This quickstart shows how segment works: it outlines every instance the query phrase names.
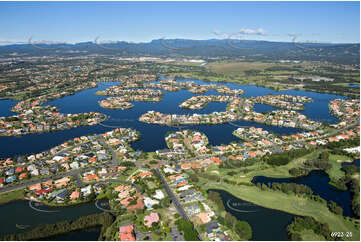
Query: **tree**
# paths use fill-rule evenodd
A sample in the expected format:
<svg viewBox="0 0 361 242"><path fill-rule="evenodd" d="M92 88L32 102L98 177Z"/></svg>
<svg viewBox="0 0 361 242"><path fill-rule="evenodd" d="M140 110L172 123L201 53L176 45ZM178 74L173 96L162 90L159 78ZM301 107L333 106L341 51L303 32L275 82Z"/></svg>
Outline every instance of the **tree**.
<svg viewBox="0 0 361 242"><path fill-rule="evenodd" d="M195 183L197 183L199 180L197 175L193 173L190 173L189 176L190 180Z"/></svg>
<svg viewBox="0 0 361 242"><path fill-rule="evenodd" d="M241 240L250 240L252 237L252 229L250 225L245 221L237 221L234 227L234 231L237 233Z"/></svg>
<svg viewBox="0 0 361 242"><path fill-rule="evenodd" d="M216 204L220 210L224 210L225 209L224 206L222 199L219 193L214 191L210 191L208 194L208 198Z"/></svg>
<svg viewBox="0 0 361 242"><path fill-rule="evenodd" d="M194 228L194 226L192 222L187 220L185 220L181 218L182 219L179 219L175 222L177 226L178 229L183 232L184 239L188 241L199 241L198 237L198 233L197 232Z"/></svg>
<svg viewBox="0 0 361 242"><path fill-rule="evenodd" d="M329 152L326 150L324 151L320 154L319 159L324 161L328 161L329 156Z"/></svg>

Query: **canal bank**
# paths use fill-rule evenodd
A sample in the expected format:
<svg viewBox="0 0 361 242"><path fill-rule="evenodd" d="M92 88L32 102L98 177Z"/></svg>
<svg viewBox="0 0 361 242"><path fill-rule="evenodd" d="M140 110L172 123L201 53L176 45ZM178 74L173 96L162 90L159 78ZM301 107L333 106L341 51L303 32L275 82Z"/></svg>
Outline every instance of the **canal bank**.
<svg viewBox="0 0 361 242"><path fill-rule="evenodd" d="M81 216L92 214L102 213L103 211L99 210L95 205L94 202L90 203L85 203L77 205L64 207L50 207L42 205L41 210L55 211L53 212L42 212L32 209L29 205L29 201L19 200L17 201L1 205L0 206L0 212L2 219L0 219L0 237L6 234L19 233L29 231L34 228L38 225L43 224L50 224L65 220L74 220Z"/></svg>
<svg viewBox="0 0 361 242"><path fill-rule="evenodd" d="M352 232L354 236L351 240L359 240L360 237L359 230L356 220L337 215L329 211L326 205L305 198L290 194L286 194L281 192L266 190L262 190L253 185L244 185L218 184L213 183L203 185L202 188L206 191L210 189L224 190L233 196L265 208L277 210L291 214L302 216L310 216L322 223L327 223L332 231L348 231ZM265 217L261 218L266 220L269 218Z"/></svg>
<svg viewBox="0 0 361 242"><path fill-rule="evenodd" d="M118 127L133 128L141 132L142 137L139 141L132 144L132 148L142 150L148 152L166 148L166 144L164 140L164 135L169 131L177 130L177 128L143 123L137 120L140 116L150 110L158 111L162 113L183 114L208 113L225 110L226 103L211 103L201 110L190 110L179 108L179 104L185 100L196 95L186 90L182 90L175 92L164 91L164 95L162 101L158 103L144 102L133 102L134 108L127 110L113 110L100 107L98 102L108 97L95 95L96 91L104 90L111 85L117 85L121 83L112 81L111 83L98 83L98 87L85 90L78 92L73 95L63 97L44 104L59 107L59 112L64 113L100 112L106 114L108 119L102 123L106 126L100 124L91 126L84 126L72 129L46 133L25 135L20 137L0 137L0 157L4 158L33 153L38 153L60 144L67 140L84 135L104 133ZM277 92L267 88L258 87L250 85L240 85L232 83L211 83L213 84L224 85L232 90L237 89L241 89L246 92L241 97L246 97L283 94L298 95L307 96L312 98L314 102L306 103L305 110L299 111L313 120L333 123L339 120L329 113L328 103L335 98L346 98L338 95L322 94L303 91L283 91ZM191 129L196 129L204 133L208 136L211 145L217 145L226 144L232 141L238 141L239 139L231 134L236 128L229 124L222 124L220 125L194 125ZM235 124L242 126L253 126L262 128L268 131L288 135L302 131L298 129L264 125L252 122L239 121ZM17 101L1 100L0 103L1 116L7 116L12 115L10 109ZM273 110L273 106L261 105L259 111L266 111ZM212 89L201 95L218 95L220 94ZM211 84L199 80L189 79L200 85ZM187 81L188 79L183 79L182 81Z"/></svg>
<svg viewBox="0 0 361 242"><path fill-rule="evenodd" d="M263 184L274 183L293 183L306 185L312 189L314 195L318 195L327 201L333 201L343 209L343 215L351 217L354 216L351 206L351 196L350 191L346 190L347 191L340 190L329 184L330 180L328 174L323 171L319 170L312 170L308 175L304 176L297 177L291 178L276 178L261 176L256 176L252 179L252 183L255 184L259 183Z"/></svg>
<svg viewBox="0 0 361 242"><path fill-rule="evenodd" d="M287 241L288 239L286 228L292 221L295 216L291 214L276 210L265 208L238 198L227 192L223 190L211 189L207 191L214 191L219 193L221 197L226 211L235 216L238 220L247 221L250 225L252 229L252 240L259 241Z"/></svg>
<svg viewBox="0 0 361 242"><path fill-rule="evenodd" d="M97 241L99 237L101 231L101 227L92 227L94 228L90 228L82 230L75 231L64 234L59 235L45 238L44 239L40 239L40 241Z"/></svg>

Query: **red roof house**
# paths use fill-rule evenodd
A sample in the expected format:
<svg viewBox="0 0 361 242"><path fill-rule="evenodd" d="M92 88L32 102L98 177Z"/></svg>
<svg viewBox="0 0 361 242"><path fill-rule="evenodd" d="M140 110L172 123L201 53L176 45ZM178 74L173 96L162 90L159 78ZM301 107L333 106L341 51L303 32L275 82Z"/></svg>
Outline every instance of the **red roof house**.
<svg viewBox="0 0 361 242"><path fill-rule="evenodd" d="M126 225L128 226L123 226L119 227L119 237L120 241L135 241L135 238L133 234L134 226L132 225Z"/></svg>

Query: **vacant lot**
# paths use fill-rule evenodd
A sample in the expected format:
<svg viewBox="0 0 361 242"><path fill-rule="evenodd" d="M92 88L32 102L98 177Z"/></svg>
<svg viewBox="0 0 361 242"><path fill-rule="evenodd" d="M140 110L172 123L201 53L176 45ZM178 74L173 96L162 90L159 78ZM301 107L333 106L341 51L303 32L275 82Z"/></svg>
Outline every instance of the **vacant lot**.
<svg viewBox="0 0 361 242"><path fill-rule="evenodd" d="M208 67L214 72L224 74L238 75L242 75L245 74L245 71L254 70L263 72L266 68L275 67L284 67L291 68L295 66L294 64L280 64L276 63L254 62L214 62L206 65ZM280 73L284 73L282 72L277 72ZM285 72L288 73L289 71Z"/></svg>
<svg viewBox="0 0 361 242"><path fill-rule="evenodd" d="M213 71L217 73L236 74L242 74L245 72L243 71L252 70L257 70L262 71L266 68L273 66L275 65L271 63L255 62L214 62L206 65Z"/></svg>

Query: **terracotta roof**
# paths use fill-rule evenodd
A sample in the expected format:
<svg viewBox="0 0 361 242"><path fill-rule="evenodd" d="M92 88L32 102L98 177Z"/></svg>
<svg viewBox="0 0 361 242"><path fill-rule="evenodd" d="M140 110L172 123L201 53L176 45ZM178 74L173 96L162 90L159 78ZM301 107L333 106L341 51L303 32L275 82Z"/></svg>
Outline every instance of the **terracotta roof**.
<svg viewBox="0 0 361 242"><path fill-rule="evenodd" d="M70 199L75 199L79 198L80 194L76 189L74 192L72 192L71 196L70 194Z"/></svg>
<svg viewBox="0 0 361 242"><path fill-rule="evenodd" d="M142 173L137 176L141 177L150 176L153 174L150 172L144 172L146 173Z"/></svg>
<svg viewBox="0 0 361 242"><path fill-rule="evenodd" d="M197 215L199 219L200 219L203 224L210 222L212 220L208 217L208 213L204 212L202 212Z"/></svg>
<svg viewBox="0 0 361 242"><path fill-rule="evenodd" d="M120 241L135 241L135 239L133 235L133 231L134 227L133 225L129 225L125 226L119 227L119 237Z"/></svg>
<svg viewBox="0 0 361 242"><path fill-rule="evenodd" d="M86 177L87 180L93 180L93 179L98 181L99 179L97 174L87 174Z"/></svg>
<svg viewBox="0 0 361 242"><path fill-rule="evenodd" d="M144 208L144 204L142 198L138 198L137 203L138 204L132 205L127 207L127 210L131 210L142 209Z"/></svg>
<svg viewBox="0 0 361 242"><path fill-rule="evenodd" d="M29 188L30 191L37 190L35 191L41 190L41 184L39 183L31 186L29 186Z"/></svg>
<svg viewBox="0 0 361 242"><path fill-rule="evenodd" d="M25 168L23 167L17 167L15 170L16 173L18 173L22 172Z"/></svg>
<svg viewBox="0 0 361 242"><path fill-rule="evenodd" d="M191 168L191 164L189 163L183 163L182 165L181 163L181 168L184 169Z"/></svg>
<svg viewBox="0 0 361 242"><path fill-rule="evenodd" d="M180 186L178 187L188 184L186 183L188 182L184 181L177 184L177 186Z"/></svg>

